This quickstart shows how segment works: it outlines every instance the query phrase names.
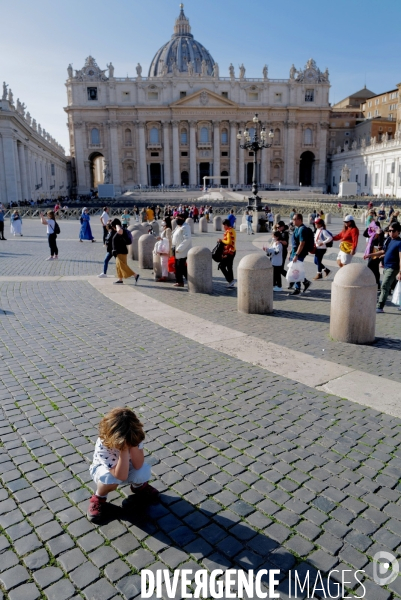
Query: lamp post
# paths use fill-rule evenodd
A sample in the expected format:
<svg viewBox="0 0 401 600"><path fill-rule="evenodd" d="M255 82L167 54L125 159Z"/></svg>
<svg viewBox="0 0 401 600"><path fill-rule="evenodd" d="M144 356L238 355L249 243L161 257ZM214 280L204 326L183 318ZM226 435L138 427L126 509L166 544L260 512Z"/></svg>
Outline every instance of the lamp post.
<svg viewBox="0 0 401 600"><path fill-rule="evenodd" d="M261 211L261 199L258 195L257 170L257 153L264 148L270 148L273 142L274 134L272 128L268 134L267 134L265 127L262 127L259 135L257 127L259 122L258 114L255 114L253 121L255 128L255 132L252 139L250 135L247 127L244 132L239 131L237 138L241 141L240 146L242 149L246 149L253 152L253 166L252 189L252 196L249 200L249 205L247 208L256 211Z"/></svg>

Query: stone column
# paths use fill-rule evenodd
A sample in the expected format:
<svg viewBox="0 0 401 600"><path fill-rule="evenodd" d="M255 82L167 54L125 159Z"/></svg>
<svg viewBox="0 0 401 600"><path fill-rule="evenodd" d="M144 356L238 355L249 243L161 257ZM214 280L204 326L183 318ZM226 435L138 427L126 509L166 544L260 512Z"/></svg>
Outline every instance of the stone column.
<svg viewBox="0 0 401 600"><path fill-rule="evenodd" d="M164 185L167 186L171 185L171 168L170 149L169 126L169 122L164 120L163 125L163 140L164 162Z"/></svg>
<svg viewBox="0 0 401 600"><path fill-rule="evenodd" d="M221 153L220 148L220 121L213 121L214 129L213 152L213 162L214 160L213 169L213 176L221 176L220 161L220 157Z"/></svg>
<svg viewBox="0 0 401 600"><path fill-rule="evenodd" d="M27 175L26 168L26 164L24 148L22 144L17 144L19 164L21 176L21 178L22 200L29 199L28 196Z"/></svg>
<svg viewBox="0 0 401 600"><path fill-rule="evenodd" d="M330 125L326 122L320 123L319 142L319 151L318 149L319 162L318 173L314 175L317 176L317 181L315 185L326 187L326 171L327 149L327 132Z"/></svg>
<svg viewBox="0 0 401 600"><path fill-rule="evenodd" d="M17 188L18 200L22 200L22 198L21 175L19 161L17 146L17 144L16 140L13 140L13 149L14 157L16 172L16 178Z"/></svg>
<svg viewBox="0 0 401 600"><path fill-rule="evenodd" d="M190 121L189 123L190 131L189 129L190 139L190 185L197 185L197 172L196 149L196 121Z"/></svg>
<svg viewBox="0 0 401 600"><path fill-rule="evenodd" d="M245 153L244 149L240 147L239 150L239 158L238 171L239 169L238 178L238 182L240 185L244 185L245 179L244 166L245 162L244 157L245 159ZM240 130L243 132L245 128L245 124L244 123L240 123Z"/></svg>
<svg viewBox="0 0 401 600"><path fill-rule="evenodd" d="M85 173L85 177L86 187L90 188L92 183L91 181L90 164L91 164L90 161L84 161Z"/></svg>
<svg viewBox="0 0 401 600"><path fill-rule="evenodd" d="M2 138L0 135L0 198L7 199L6 179L5 175L4 164L4 160L3 147Z"/></svg>
<svg viewBox="0 0 401 600"><path fill-rule="evenodd" d="M112 175L112 183L117 187L121 186L120 169L119 147L118 140L118 123L115 121L110 121L110 147L109 162L111 159Z"/></svg>
<svg viewBox="0 0 401 600"><path fill-rule="evenodd" d="M90 190L86 188L85 179L84 154L83 142L82 127L82 122L74 122L73 126L74 128L75 156L76 171L77 185L77 190L78 194L82 193L86 193ZM40 173L38 174L39 180L34 183L40 183Z"/></svg>
<svg viewBox="0 0 401 600"><path fill-rule="evenodd" d="M174 185L181 185L180 163L179 150L179 121L172 121L172 127L173 149L173 181Z"/></svg>
<svg viewBox="0 0 401 600"><path fill-rule="evenodd" d="M147 171L146 156L145 128L145 123L141 122L137 122L138 130L139 144L138 153L140 169L140 184L144 186L148 185Z"/></svg>
<svg viewBox="0 0 401 600"><path fill-rule="evenodd" d="M230 182L232 187L238 183L237 170L237 146L238 142L237 137L237 124L234 122L232 122L230 128Z"/></svg>
<svg viewBox="0 0 401 600"><path fill-rule="evenodd" d="M293 121L289 121L286 123L287 127L287 136L286 151L285 170L284 183L288 185L294 185L295 169L295 136L296 128L298 124Z"/></svg>
<svg viewBox="0 0 401 600"><path fill-rule="evenodd" d="M5 177L6 197L8 202L18 202L18 196L17 175L16 168L14 147L15 143L13 138L6 135L2 135L3 148L4 166Z"/></svg>

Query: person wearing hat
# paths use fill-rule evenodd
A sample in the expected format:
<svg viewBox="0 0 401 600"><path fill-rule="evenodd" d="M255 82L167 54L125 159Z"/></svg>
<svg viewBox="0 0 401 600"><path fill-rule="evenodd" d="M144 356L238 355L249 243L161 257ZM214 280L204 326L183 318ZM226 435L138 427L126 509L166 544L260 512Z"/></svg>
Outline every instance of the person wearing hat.
<svg viewBox="0 0 401 600"><path fill-rule="evenodd" d="M217 241L224 243L224 249L222 259L219 265L219 267L228 283L228 288L234 288L236 281L233 274L233 263L236 253L236 233L231 225L229 220L225 219L222 224L225 232L223 238Z"/></svg>
<svg viewBox="0 0 401 600"><path fill-rule="evenodd" d="M332 242L333 238L331 234L326 229L325 223L321 218L316 218L315 223L316 229L314 238L316 247L315 252L314 261L317 266L317 274L314 278L314 280L318 280L323 278L323 269L326 277L330 274L330 270L323 265L322 261L323 257L326 252L328 243Z"/></svg>
<svg viewBox="0 0 401 600"><path fill-rule="evenodd" d="M351 263L352 259L356 252L359 238L359 230L356 226L353 215L347 215L344 219L344 225L343 229L340 233L333 237L333 241L340 241L339 253L337 257L337 263L340 268Z"/></svg>

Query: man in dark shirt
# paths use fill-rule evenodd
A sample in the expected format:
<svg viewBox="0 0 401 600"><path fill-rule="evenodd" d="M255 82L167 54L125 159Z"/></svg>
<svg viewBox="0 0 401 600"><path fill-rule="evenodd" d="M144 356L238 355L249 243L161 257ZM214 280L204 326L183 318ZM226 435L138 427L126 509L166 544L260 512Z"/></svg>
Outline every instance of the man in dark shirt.
<svg viewBox="0 0 401 600"><path fill-rule="evenodd" d="M302 214L295 214L293 218L293 223L295 227L292 244L291 260L294 262L298 261L303 262L308 253L308 249L306 245L305 231L306 227L303 223L303 218ZM301 282L295 282L295 289L288 295L299 295L301 291ZM304 294L312 283L305 278L303 282L304 286Z"/></svg>
<svg viewBox="0 0 401 600"><path fill-rule="evenodd" d="M380 295L378 300L376 312L380 314L384 312L383 308L389 295L392 285L396 279L401 280L401 237L400 239L401 225L397 222L393 222L389 227L389 234L391 237L390 243L385 244L385 249L377 253L370 254L364 258L369 258L373 256L377 259L384 257L384 269Z"/></svg>

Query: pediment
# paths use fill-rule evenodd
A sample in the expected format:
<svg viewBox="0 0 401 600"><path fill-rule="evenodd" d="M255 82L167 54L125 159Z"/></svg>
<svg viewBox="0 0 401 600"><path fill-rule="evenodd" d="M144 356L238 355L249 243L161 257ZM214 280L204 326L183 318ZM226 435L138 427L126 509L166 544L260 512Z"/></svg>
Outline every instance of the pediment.
<svg viewBox="0 0 401 600"><path fill-rule="evenodd" d="M217 108L237 108L238 106L236 103L212 91L206 89L202 89L190 95L188 95L171 104L170 107L197 107L204 108L208 107Z"/></svg>

